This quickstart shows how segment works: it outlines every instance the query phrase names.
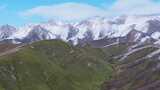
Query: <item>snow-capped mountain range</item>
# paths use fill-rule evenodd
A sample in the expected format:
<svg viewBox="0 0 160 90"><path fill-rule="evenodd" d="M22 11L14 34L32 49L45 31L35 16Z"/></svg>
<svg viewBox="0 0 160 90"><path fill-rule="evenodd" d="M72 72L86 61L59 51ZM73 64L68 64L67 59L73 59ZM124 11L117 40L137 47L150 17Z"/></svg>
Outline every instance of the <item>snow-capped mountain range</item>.
<svg viewBox="0 0 160 90"><path fill-rule="evenodd" d="M74 23L68 23L60 21L50 21L43 23L26 25L22 27L16 28L12 26L8 25L4 25L0 27L0 41L4 41L8 40L13 42L14 43L25 43L37 41L41 40L56 39L60 39L64 41L73 43L75 45L81 42L85 42L90 41L104 39L110 39L114 38L118 41L123 38L123 41L130 42L139 42L137 43L152 42L159 45L160 41L160 16L120 16L118 17L110 18L100 17L96 17L84 20L80 22Z"/></svg>

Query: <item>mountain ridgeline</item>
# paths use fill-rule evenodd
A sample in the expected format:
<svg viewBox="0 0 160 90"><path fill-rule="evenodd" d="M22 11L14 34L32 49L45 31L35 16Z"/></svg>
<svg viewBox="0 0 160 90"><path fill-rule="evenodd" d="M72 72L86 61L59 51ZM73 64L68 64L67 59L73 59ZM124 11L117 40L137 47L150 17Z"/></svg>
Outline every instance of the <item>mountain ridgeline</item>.
<svg viewBox="0 0 160 90"><path fill-rule="evenodd" d="M4 25L0 27L0 41L4 41L9 42L16 44L23 43L29 43L42 40L46 40L57 39L62 40L66 42L72 43L74 45L81 44L95 40L105 39L109 39L113 42L114 41L127 42L146 43L150 43L159 44L160 40L159 41L160 35L160 16L157 15L153 16L121 16L112 18L98 17L91 18L75 23L69 23L61 21L52 21L54 20L47 22L34 24L30 24L20 27L16 28L13 26L8 25Z"/></svg>

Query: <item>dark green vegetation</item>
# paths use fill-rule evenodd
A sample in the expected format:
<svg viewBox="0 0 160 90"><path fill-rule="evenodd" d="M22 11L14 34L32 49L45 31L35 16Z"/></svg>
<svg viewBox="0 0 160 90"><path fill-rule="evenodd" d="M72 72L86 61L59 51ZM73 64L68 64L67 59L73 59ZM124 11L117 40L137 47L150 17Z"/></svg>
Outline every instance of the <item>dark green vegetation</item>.
<svg viewBox="0 0 160 90"><path fill-rule="evenodd" d="M113 70L111 64L107 63L106 60L107 59L106 55L101 49L91 48L90 46L80 47L74 47L67 44L61 41L55 41L42 41L34 43L30 45L27 45L17 52L4 56L0 58L0 90L101 90L101 86L104 82L106 80L110 80Z"/></svg>

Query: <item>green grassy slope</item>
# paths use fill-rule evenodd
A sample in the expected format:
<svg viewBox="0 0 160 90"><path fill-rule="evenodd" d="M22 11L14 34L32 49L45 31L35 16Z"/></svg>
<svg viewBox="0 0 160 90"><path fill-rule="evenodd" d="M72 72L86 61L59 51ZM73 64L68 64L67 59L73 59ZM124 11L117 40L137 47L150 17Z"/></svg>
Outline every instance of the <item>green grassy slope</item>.
<svg viewBox="0 0 160 90"><path fill-rule="evenodd" d="M100 49L92 48L88 46L82 48L78 47L73 47L61 41L55 41L57 40L53 41L42 41L34 43L30 45L28 45L19 51L13 54L4 56L0 58L0 90L100 90L101 86L104 81L104 80L108 80L111 78L112 74L112 66L106 62L106 57L104 52Z"/></svg>

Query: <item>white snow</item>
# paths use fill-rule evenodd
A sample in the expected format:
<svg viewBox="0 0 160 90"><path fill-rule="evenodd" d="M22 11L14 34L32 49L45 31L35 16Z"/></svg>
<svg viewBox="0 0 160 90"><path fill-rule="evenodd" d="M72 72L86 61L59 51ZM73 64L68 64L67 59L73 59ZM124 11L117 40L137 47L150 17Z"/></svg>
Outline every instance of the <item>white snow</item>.
<svg viewBox="0 0 160 90"><path fill-rule="evenodd" d="M93 35L93 40L96 40L101 39L107 36L108 38L119 37L123 37L127 35L130 31L134 29L143 33L147 33L148 31L149 24L148 21L151 20L155 20L155 19L160 21L160 17L158 16L120 16L122 17L117 17L110 19L106 18L98 17L91 18L80 22L72 23L68 23L60 21L50 21L45 23L35 24L26 25L17 29L17 31L15 31L13 35L12 35L7 39L21 39L25 38L34 27L34 26L39 25L49 32L49 36L46 36L46 38L51 39L55 39L58 35L59 37L59 38L65 41L71 40L76 44L78 43L78 39L82 39L85 38L85 34L90 30ZM160 37L160 32L154 32L151 36L147 36L141 39L141 42L143 42L150 38L152 38L158 40ZM78 30L78 33L71 38L67 39L68 36L71 29ZM135 40L138 40L141 35L139 32L135 37ZM125 22L117 24L118 20L121 20ZM115 22L116 23L111 23L111 22Z"/></svg>
<svg viewBox="0 0 160 90"><path fill-rule="evenodd" d="M148 36L147 36L143 38L139 41L143 43L144 42L148 40L149 39L151 38Z"/></svg>
<svg viewBox="0 0 160 90"><path fill-rule="evenodd" d="M151 36L152 38L158 40L156 39L160 39L160 32L154 32Z"/></svg>
<svg viewBox="0 0 160 90"><path fill-rule="evenodd" d="M33 27L35 25L25 25L25 26L18 28L16 32L11 36L7 39L22 39L26 37L29 33Z"/></svg>

